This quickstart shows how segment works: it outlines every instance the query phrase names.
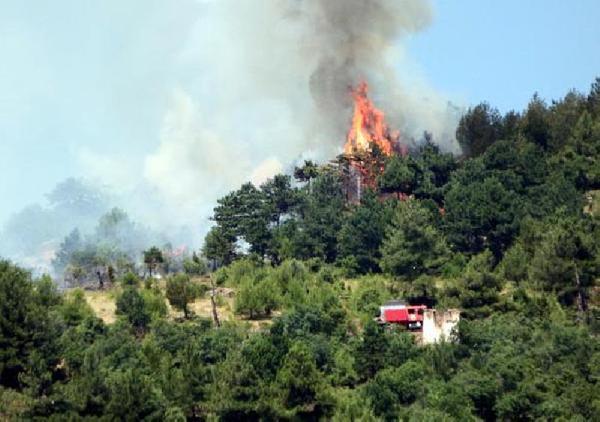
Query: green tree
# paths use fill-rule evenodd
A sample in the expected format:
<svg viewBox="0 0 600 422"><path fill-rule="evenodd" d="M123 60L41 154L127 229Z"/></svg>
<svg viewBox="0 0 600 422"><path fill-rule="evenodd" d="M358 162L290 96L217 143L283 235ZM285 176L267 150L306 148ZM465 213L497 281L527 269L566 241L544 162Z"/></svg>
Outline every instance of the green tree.
<svg viewBox="0 0 600 422"><path fill-rule="evenodd" d="M596 117L600 117L600 77L596 77L595 81L591 85L590 91L587 97L587 106L590 113Z"/></svg>
<svg viewBox="0 0 600 422"><path fill-rule="evenodd" d="M423 388L423 380L425 372L423 368L420 364L410 361L398 368L387 368L377 373L375 377L368 383L365 389L365 395L371 401L375 414L386 418L391 419L398 415L399 405L408 405L415 401Z"/></svg>
<svg viewBox="0 0 600 422"><path fill-rule="evenodd" d="M431 274L437 272L448 257L449 251L445 239L433 223L430 212L421 206L418 201L410 200L399 203L395 214L389 228L381 250L382 254L381 264L384 271L397 276L404 276L413 279L424 273Z"/></svg>
<svg viewBox="0 0 600 422"><path fill-rule="evenodd" d="M144 303L144 307L146 312L150 317L152 321L158 321L162 318L166 317L168 313L168 310L164 295L162 293L158 288L144 288L140 293L143 299Z"/></svg>
<svg viewBox="0 0 600 422"><path fill-rule="evenodd" d="M118 420L134 421L135 420L161 420L164 416L167 404L164 395L161 390L155 387L153 379L148 375L144 374L138 369L134 369L128 368L111 371L108 376L106 382L108 390L107 414Z"/></svg>
<svg viewBox="0 0 600 422"><path fill-rule="evenodd" d="M260 280L254 280L250 278L246 278L241 284L236 296L235 307L235 312L243 314L247 314L251 319L260 314L270 315L272 311L278 308L281 301L278 283L271 277L267 277Z"/></svg>
<svg viewBox="0 0 600 422"><path fill-rule="evenodd" d="M218 226L214 226L206 235L203 250L203 254L208 259L214 261L216 265L227 265L231 263L235 257L235 237L227 234L225 230Z"/></svg>
<svg viewBox="0 0 600 422"><path fill-rule="evenodd" d="M417 199L430 199L435 201L438 206L442 206L445 193L445 187L450 180L451 174L457 169L458 165L456 158L451 153L441 153L439 147L430 140L426 138L426 142L419 148L416 163L419 169L419 178L414 192Z"/></svg>
<svg viewBox="0 0 600 422"><path fill-rule="evenodd" d="M561 160L560 165L565 166L573 167L573 177L575 177L581 187L585 189L596 189L600 188L600 116L593 118L591 114L585 110L579 117L571 133L566 151L560 156Z"/></svg>
<svg viewBox="0 0 600 422"><path fill-rule="evenodd" d="M290 416L300 413L307 415L311 414L316 417L323 412L322 403L325 387L322 376L318 370L315 362L315 358L310 348L303 342L298 341L293 343L283 361L283 363L277 374L275 384L284 404L285 408L292 412Z"/></svg>
<svg viewBox="0 0 600 422"><path fill-rule="evenodd" d="M380 248L384 238L386 226L393 212L393 206L389 203L381 203L373 191L368 191L362 196L360 206L356 207L353 211L345 220L339 233L339 241L338 245L339 251L339 258L346 259L352 257L356 262L360 273L365 273L379 270Z"/></svg>
<svg viewBox="0 0 600 422"><path fill-rule="evenodd" d="M194 251L191 259L187 258L183 260L183 268L186 274L191 275L205 275L208 271L207 264L205 260L200 258Z"/></svg>
<svg viewBox="0 0 600 422"><path fill-rule="evenodd" d="M390 158L386 164L385 168L378 181L379 186L382 192L389 193L410 195L414 193L419 183L421 177L421 173L417 163L411 156L399 156L395 155Z"/></svg>
<svg viewBox="0 0 600 422"><path fill-rule="evenodd" d="M303 182L308 182L309 188L309 193L312 193L312 180L318 176L319 172L318 167L313 161L309 160L305 160L303 166L299 167L295 167L294 172L294 176L298 181Z"/></svg>
<svg viewBox="0 0 600 422"><path fill-rule="evenodd" d="M522 198L513 189L515 182L513 177L506 178L501 175L490 175L479 160L471 160L458 173L450 184L449 190L446 196L446 208L445 229L448 234L448 239L459 251L474 253L480 252L487 248L491 249L497 260L513 241L518 232L520 221L524 213Z"/></svg>
<svg viewBox="0 0 600 422"><path fill-rule="evenodd" d="M296 204L298 200L296 192L291 186L291 180L290 176L279 174L270 179L261 186L260 188L265 197L266 206L270 215L271 221L275 222L278 227L281 222L281 218L290 212Z"/></svg>
<svg viewBox="0 0 600 422"><path fill-rule="evenodd" d="M334 262L337 256L337 237L343 222L345 204L340 175L332 171L327 171L320 174L313 182L312 194L308 196L300 211L303 217L294 238L294 249L304 252L299 258L305 258L316 257L321 258L328 262Z"/></svg>
<svg viewBox="0 0 600 422"><path fill-rule="evenodd" d="M468 318L479 318L489 316L494 310L494 306L498 303L500 299L499 295L502 288L502 283L498 276L492 272L494 259L490 251L485 252L473 257L469 263L461 282L460 298L464 316Z"/></svg>
<svg viewBox="0 0 600 422"><path fill-rule="evenodd" d="M389 346L388 339L384 332L382 327L377 324L374 320L369 320L364 327L361 340L356 346L356 351L355 355L357 368L357 373L364 379L368 379L374 376L376 372L385 367L387 362L386 355Z"/></svg>
<svg viewBox="0 0 600 422"><path fill-rule="evenodd" d="M344 386L350 386L356 384L359 378L356 368L356 360L352 353L352 350L348 347L344 345L339 345L337 350L334 355L333 362L334 360L334 366L332 376L332 380L335 385Z"/></svg>
<svg viewBox="0 0 600 422"><path fill-rule="evenodd" d="M536 93L530 102L527 109L522 118L522 132L530 141L545 149L550 147L551 136L550 131L550 113L545 102Z"/></svg>
<svg viewBox="0 0 600 422"><path fill-rule="evenodd" d="M237 191L232 192L217 201L218 203L214 210L214 219L226 237L234 242L237 240L243 240L249 244L251 252L263 256L267 253L271 239L271 234L269 230L270 219L272 210L267 206L265 194L251 183L246 183L240 187Z"/></svg>
<svg viewBox="0 0 600 422"><path fill-rule="evenodd" d="M260 382L254 369L243 358L238 351L229 355L226 360L216 366L214 377L214 381L210 387L208 396L208 402L211 409L221 420L254 420L260 418L259 407L261 388Z"/></svg>
<svg viewBox="0 0 600 422"><path fill-rule="evenodd" d="M131 272L128 272L122 276L120 280L120 284L125 287L138 287L140 283L140 279L139 278L135 273Z"/></svg>
<svg viewBox="0 0 600 422"><path fill-rule="evenodd" d="M558 151L562 149L568 141L571 134L582 113L585 109L585 97L575 91L570 91L564 98L559 101L554 101L550 108L549 123L549 127L550 147L552 151Z"/></svg>
<svg viewBox="0 0 600 422"><path fill-rule="evenodd" d="M71 262L72 254L76 251L82 247L82 240L78 229L74 229L70 234L65 237L63 241L60 245L55 257L52 261L53 269L58 273L62 273L69 264Z"/></svg>
<svg viewBox="0 0 600 422"><path fill-rule="evenodd" d="M23 388L23 374L37 368L37 372L50 373L57 364L59 359L56 341L59 335L57 321L52 319L49 313L50 308L42 303L47 299L42 299L36 289L29 273L5 260L0 260L0 385L13 388Z"/></svg>
<svg viewBox="0 0 600 422"><path fill-rule="evenodd" d="M151 317L146 308L144 299L140 293L134 287L127 287L117 299L116 304L116 311L117 315L124 315L132 326L141 332L146 328L150 321Z"/></svg>
<svg viewBox="0 0 600 422"><path fill-rule="evenodd" d="M155 271L158 265L164 262L164 258L161 250L158 247L154 246L143 252L143 260L147 267L150 275L151 277L154 270Z"/></svg>
<svg viewBox="0 0 600 422"><path fill-rule="evenodd" d="M576 302L580 312L585 312L587 308L587 289L594 284L594 280L600 273L600 249L597 241L600 230L595 222L586 218L579 218L558 214L539 227L541 236L532 258L530 274L532 281L541 283L544 289L556 292L561 300L568 304Z"/></svg>
<svg viewBox="0 0 600 422"><path fill-rule="evenodd" d="M87 318L93 315L93 311L89 304L87 303L84 292L81 288L77 288L70 291L64 298L58 309L59 313L64 321L69 326L75 326L79 324Z"/></svg>
<svg viewBox="0 0 600 422"><path fill-rule="evenodd" d="M166 296L170 303L174 308L183 312L186 319L190 317L189 303L193 301L197 296L198 291L195 285L193 284L188 276L184 274L177 274L167 279L166 288Z"/></svg>
<svg viewBox="0 0 600 422"><path fill-rule="evenodd" d="M456 131L456 137L465 155L469 157L476 157L484 153L488 147L501 138L502 134L502 118L498 110L493 108L488 103L481 103L473 108L469 109L466 114L462 117Z"/></svg>

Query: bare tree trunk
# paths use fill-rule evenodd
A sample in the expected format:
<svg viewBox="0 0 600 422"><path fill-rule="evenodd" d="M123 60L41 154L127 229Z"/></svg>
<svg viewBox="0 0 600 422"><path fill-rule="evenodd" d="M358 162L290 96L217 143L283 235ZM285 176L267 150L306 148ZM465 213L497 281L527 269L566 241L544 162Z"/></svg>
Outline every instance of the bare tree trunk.
<svg viewBox="0 0 600 422"><path fill-rule="evenodd" d="M212 275L210 275L211 289L211 296L212 312L214 321L217 327L221 327L220 321L218 317L216 301L215 296L216 298L216 292L214 280Z"/></svg>
<svg viewBox="0 0 600 422"><path fill-rule="evenodd" d="M577 265L575 261L574 264L575 279L577 291L577 302L578 314L579 314L578 318L581 322L583 320L585 313L587 309L587 305L585 297L581 283Z"/></svg>
<svg viewBox="0 0 600 422"><path fill-rule="evenodd" d="M99 284L99 288L101 291L104 287L104 284L102 275L100 271L96 271L96 273L98 280Z"/></svg>

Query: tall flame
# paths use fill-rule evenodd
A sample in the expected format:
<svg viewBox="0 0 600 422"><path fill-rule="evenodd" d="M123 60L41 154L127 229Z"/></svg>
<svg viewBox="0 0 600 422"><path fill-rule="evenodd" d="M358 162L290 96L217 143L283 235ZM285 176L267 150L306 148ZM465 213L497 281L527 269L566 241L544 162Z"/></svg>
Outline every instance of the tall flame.
<svg viewBox="0 0 600 422"><path fill-rule="evenodd" d="M391 155L393 151L393 145L399 138L398 134L391 134L385 120L385 116L383 112L377 108L368 97L368 83L362 82L352 91L352 95L354 102L354 111L351 127L347 136L347 140L344 149L345 154L349 155L372 150L373 145L377 145L380 150L386 155Z"/></svg>

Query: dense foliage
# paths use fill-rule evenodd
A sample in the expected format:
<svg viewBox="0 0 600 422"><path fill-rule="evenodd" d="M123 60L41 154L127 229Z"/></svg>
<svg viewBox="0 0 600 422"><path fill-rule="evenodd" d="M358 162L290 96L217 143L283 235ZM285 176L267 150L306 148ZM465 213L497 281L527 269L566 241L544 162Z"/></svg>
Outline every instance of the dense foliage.
<svg viewBox="0 0 600 422"><path fill-rule="evenodd" d="M600 79L586 96L574 92L548 106L535 95L525 112L502 115L486 103L472 108L462 118L456 134L465 154L462 158L443 153L428 138L406 156L388 157L375 183L356 199L348 160L340 159L323 167L307 161L290 176L279 175L258 187L248 183L220 199L214 213L215 225L206 237L202 255L183 259L179 268L170 263L168 248L146 248L120 268L117 255L100 254L111 245L125 242L118 227L128 222L125 214L115 209L101 219L96 234L101 243L83 240L76 231L66 238L56 258L57 267L92 271L100 266L113 284L117 320L109 324L95 315L81 289L59 293L49 278L34 279L26 270L0 260L0 418L6 419L235 420L317 419L350 420L600 420L600 295L600 223L597 192L600 187ZM373 318L384 300L401 297L410 302L462 310L456 341L421 347L410 332L375 324ZM231 310L237 317L219 322L196 316L192 303L199 298L209 298L214 310L228 290L235 292ZM166 280L156 280L156 272L166 275ZM215 271L207 276L208 262Z"/></svg>

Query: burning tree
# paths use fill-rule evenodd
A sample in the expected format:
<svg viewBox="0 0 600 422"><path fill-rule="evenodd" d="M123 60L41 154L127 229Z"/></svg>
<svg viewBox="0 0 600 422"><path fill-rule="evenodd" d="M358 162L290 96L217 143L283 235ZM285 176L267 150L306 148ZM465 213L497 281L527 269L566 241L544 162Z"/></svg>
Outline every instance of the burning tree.
<svg viewBox="0 0 600 422"><path fill-rule="evenodd" d="M352 91L352 95L354 103L354 110L351 127L347 136L347 140L344 150L345 154L350 156L359 152L372 151L374 146L377 146L382 153L388 156L392 154L398 141L400 136L399 132L391 132L386 124L384 112L375 107L375 106L368 96L368 84L363 81Z"/></svg>
<svg viewBox="0 0 600 422"><path fill-rule="evenodd" d="M347 196L352 203L360 200L364 188L375 189L378 176L383 172L386 162L391 155L406 155L406 149L400 142L400 133L389 128L385 120L385 113L375 106L368 96L368 86L367 82L361 82L352 92L354 108L351 126L348 132L343 155L338 158L337 165L342 168L347 183Z"/></svg>

